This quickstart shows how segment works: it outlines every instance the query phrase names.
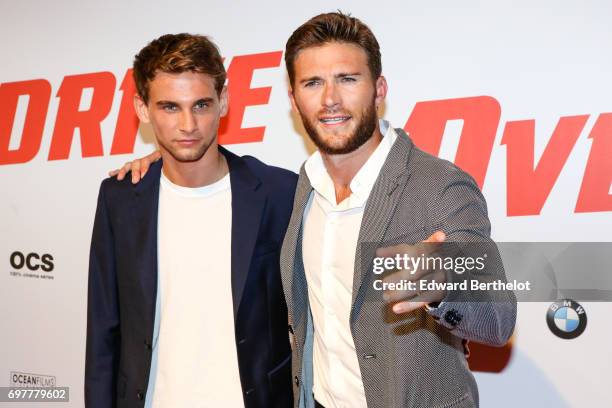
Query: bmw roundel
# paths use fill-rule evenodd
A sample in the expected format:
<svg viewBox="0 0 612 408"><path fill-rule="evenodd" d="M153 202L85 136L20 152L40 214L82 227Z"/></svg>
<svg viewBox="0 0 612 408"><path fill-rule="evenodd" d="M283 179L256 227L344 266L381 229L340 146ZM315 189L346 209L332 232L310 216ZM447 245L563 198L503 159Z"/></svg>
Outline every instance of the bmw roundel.
<svg viewBox="0 0 612 408"><path fill-rule="evenodd" d="M553 303L549 306L546 319L549 329L557 336L564 339L573 339L581 335L586 328L587 320L587 316L583 307L578 303L570 299L564 299Z"/></svg>

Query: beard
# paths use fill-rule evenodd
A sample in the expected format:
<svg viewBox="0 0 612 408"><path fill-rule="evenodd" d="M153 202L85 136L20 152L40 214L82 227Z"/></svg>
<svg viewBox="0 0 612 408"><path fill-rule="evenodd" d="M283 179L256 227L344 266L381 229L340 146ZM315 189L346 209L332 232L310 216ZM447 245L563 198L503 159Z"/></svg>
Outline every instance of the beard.
<svg viewBox="0 0 612 408"><path fill-rule="evenodd" d="M301 111L299 112L305 129L309 136L320 152L330 155L338 155L351 153L360 147L372 137L377 125L378 121L375 104L373 101L372 104L365 108L362 112L361 118L357 124L353 133L348 137L342 145L330 145L317 131L315 123L303 115Z"/></svg>

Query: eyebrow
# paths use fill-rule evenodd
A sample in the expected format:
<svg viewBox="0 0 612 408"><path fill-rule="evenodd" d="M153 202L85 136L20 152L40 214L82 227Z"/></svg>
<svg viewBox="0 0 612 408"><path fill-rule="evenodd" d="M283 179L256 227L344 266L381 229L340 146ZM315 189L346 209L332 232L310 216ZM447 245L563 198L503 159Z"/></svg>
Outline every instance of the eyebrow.
<svg viewBox="0 0 612 408"><path fill-rule="evenodd" d="M339 79L337 78L342 78L350 76L357 76L357 77L362 75L363 74L359 72L349 73L345 72L341 72L341 73L336 74L335 73L334 78ZM299 81L300 85L311 81L317 80L319 80L323 79L319 76L313 76Z"/></svg>
<svg viewBox="0 0 612 408"><path fill-rule="evenodd" d="M177 105L177 103L170 101L164 100L160 100L162 101L157 101L156 104L157 106L170 105Z"/></svg>
<svg viewBox="0 0 612 408"><path fill-rule="evenodd" d="M336 78L341 78L349 76L359 76L363 75L359 72L354 72L356 73L339 73L334 76Z"/></svg>
<svg viewBox="0 0 612 408"><path fill-rule="evenodd" d="M157 107L158 106L173 105L179 105L179 103L173 101L165 100L161 100L156 102ZM194 106L199 103L203 103L201 102L207 103L214 102L214 98L210 97L205 97L207 98L201 98L196 101L191 105Z"/></svg>

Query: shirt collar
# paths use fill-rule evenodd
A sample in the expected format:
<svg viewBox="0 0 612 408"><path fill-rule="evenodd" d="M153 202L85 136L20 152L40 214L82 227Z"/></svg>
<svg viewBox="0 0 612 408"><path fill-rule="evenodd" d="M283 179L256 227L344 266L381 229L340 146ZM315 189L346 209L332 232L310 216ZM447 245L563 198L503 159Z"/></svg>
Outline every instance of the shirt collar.
<svg viewBox="0 0 612 408"><path fill-rule="evenodd" d="M350 183L351 195L343 204L349 208L359 207L364 205L367 200L380 171L381 170L391 148L398 136L392 126L386 120L380 120L379 125L383 138L375 150L364 164L359 170ZM316 151L305 163L305 171L314 190L334 207L337 207L333 182L324 165L320 152Z"/></svg>

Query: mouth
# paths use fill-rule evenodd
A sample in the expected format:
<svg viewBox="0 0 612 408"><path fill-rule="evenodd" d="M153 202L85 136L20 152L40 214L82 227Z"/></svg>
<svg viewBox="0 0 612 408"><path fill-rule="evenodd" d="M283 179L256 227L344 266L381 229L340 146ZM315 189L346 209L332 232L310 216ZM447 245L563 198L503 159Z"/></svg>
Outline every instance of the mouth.
<svg viewBox="0 0 612 408"><path fill-rule="evenodd" d="M345 123L351 119L351 115L338 115L336 116L327 116L321 117L319 118L319 122L326 126L333 126L340 125Z"/></svg>
<svg viewBox="0 0 612 408"><path fill-rule="evenodd" d="M175 141L178 145L186 147L194 145L197 143L198 143L199 139L181 139Z"/></svg>

